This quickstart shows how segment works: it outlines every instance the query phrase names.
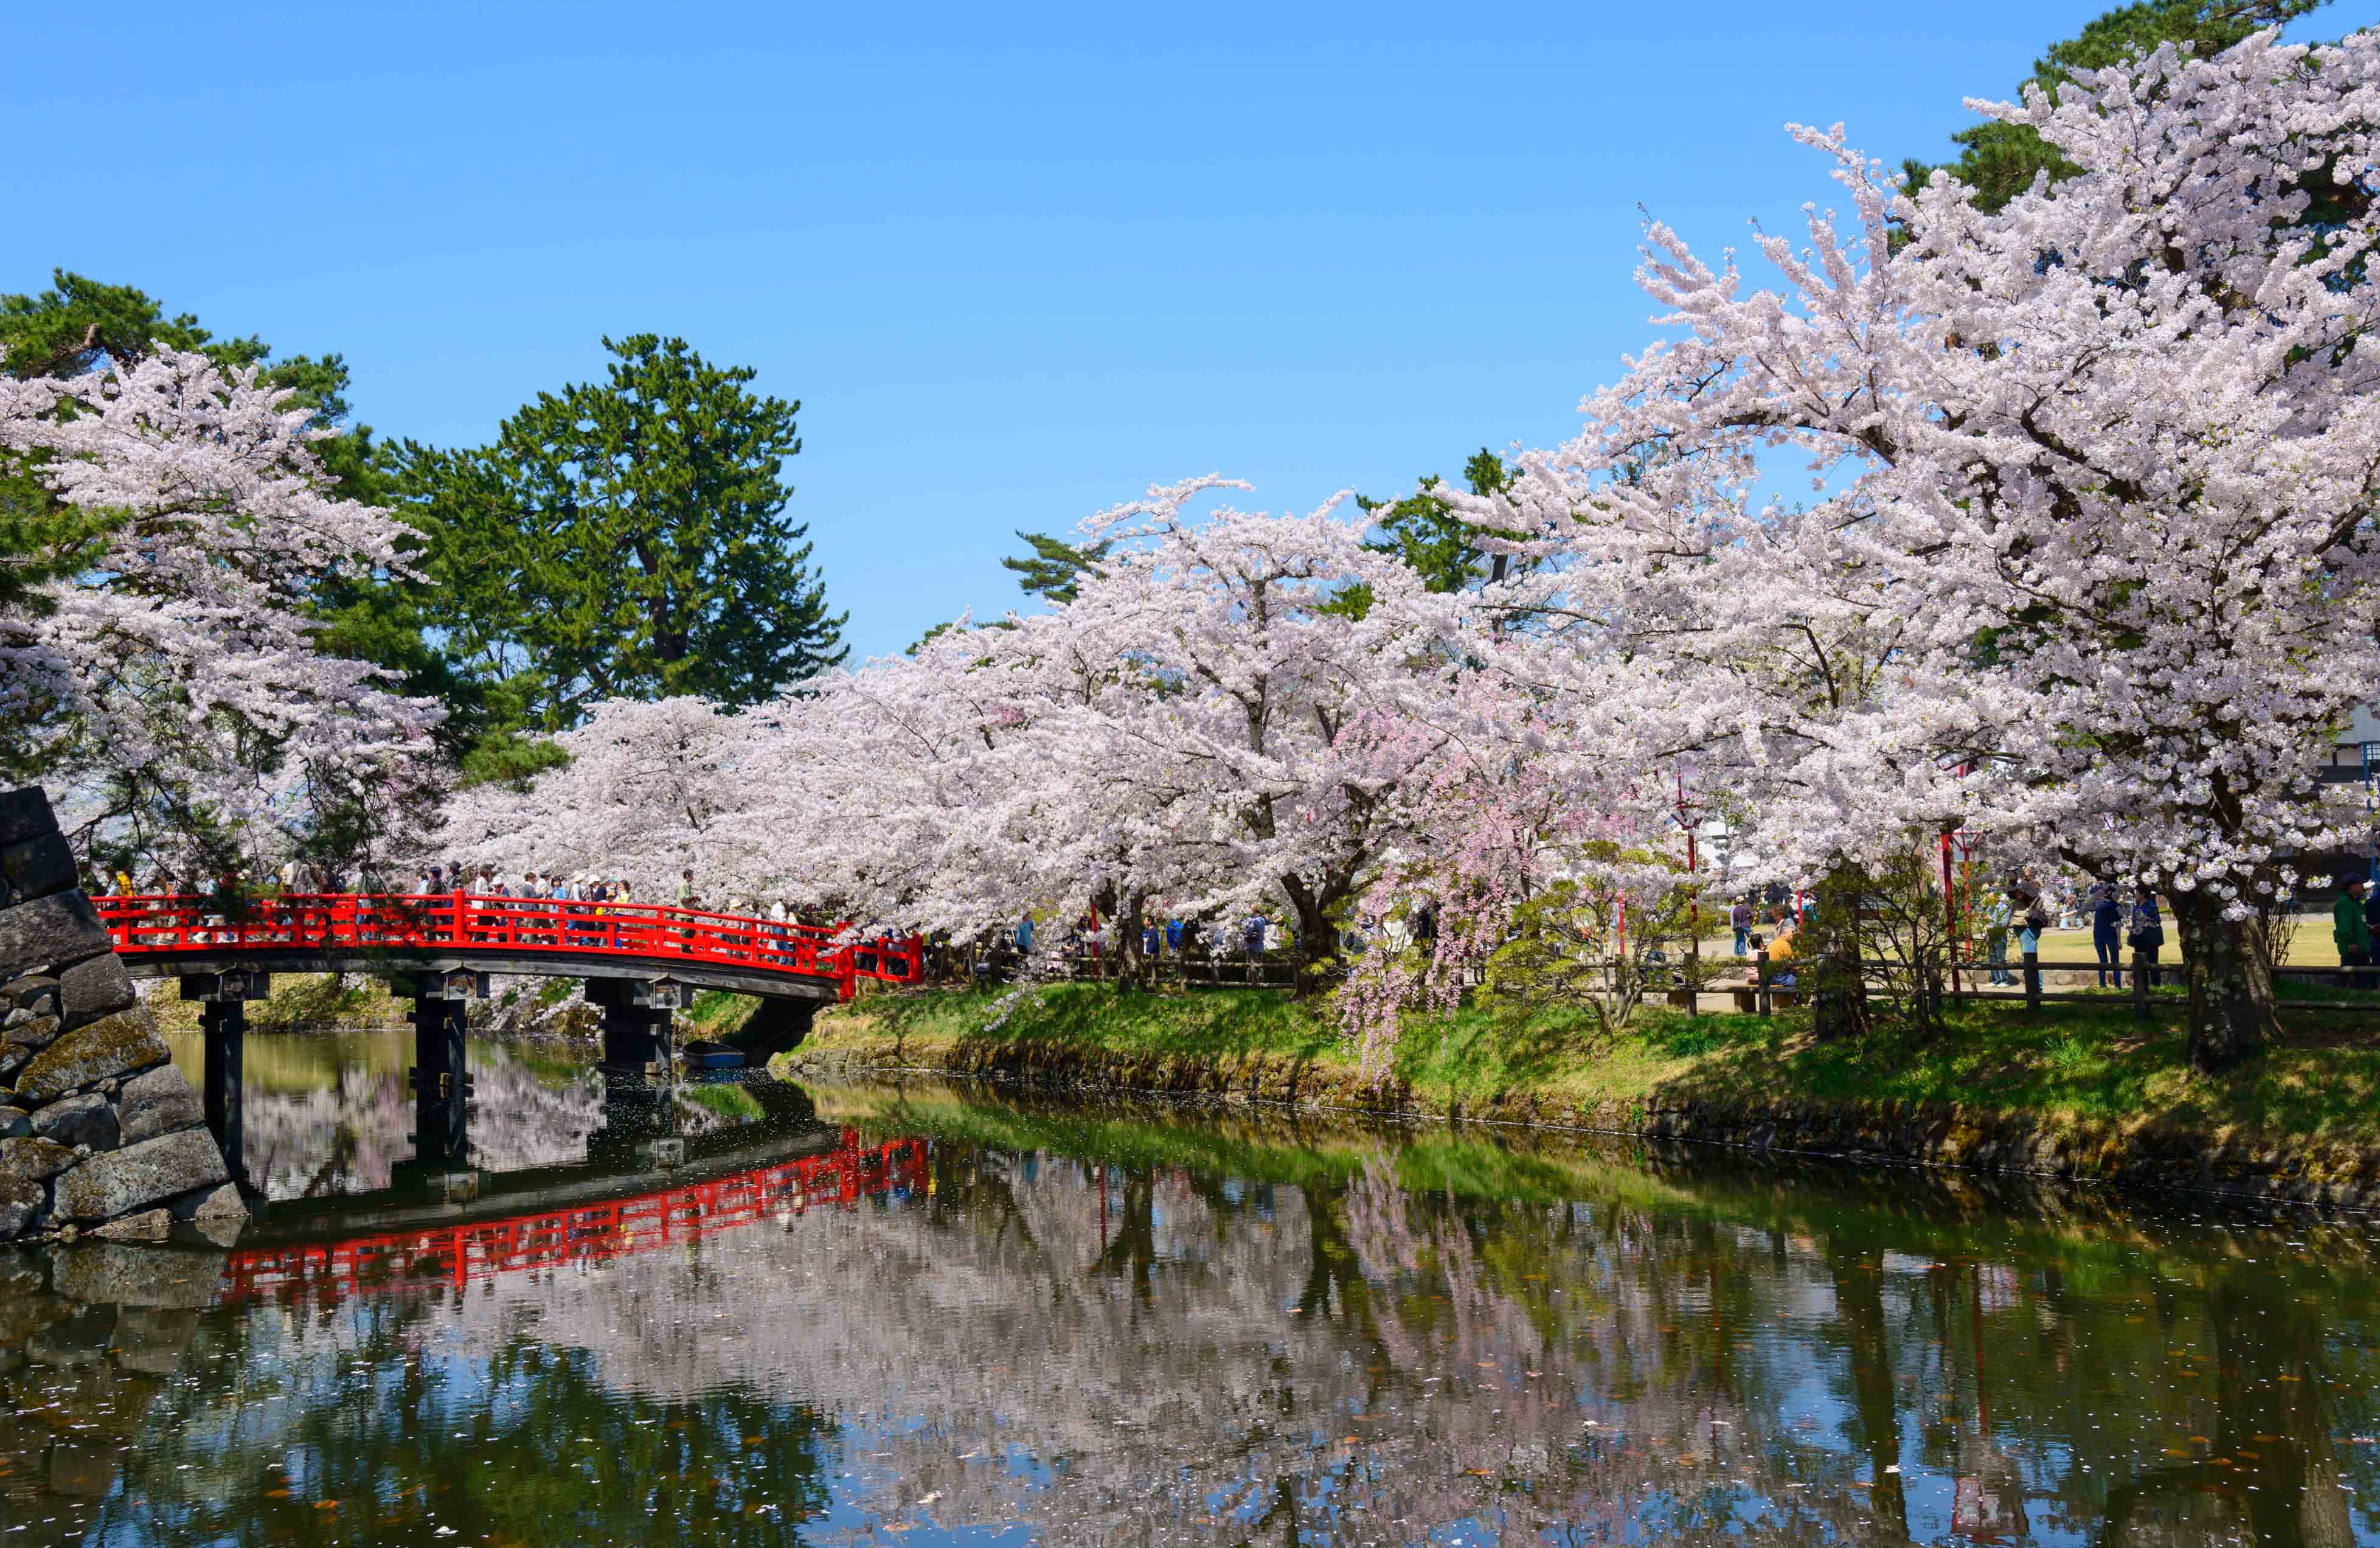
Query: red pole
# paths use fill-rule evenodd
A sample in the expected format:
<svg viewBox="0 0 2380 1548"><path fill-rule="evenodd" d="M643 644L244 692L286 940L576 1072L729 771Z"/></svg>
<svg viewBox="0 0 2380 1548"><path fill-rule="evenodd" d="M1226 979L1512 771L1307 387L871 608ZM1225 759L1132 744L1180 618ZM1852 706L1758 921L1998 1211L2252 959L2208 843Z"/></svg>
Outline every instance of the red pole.
<svg viewBox="0 0 2380 1548"><path fill-rule="evenodd" d="M1952 838L1949 833L1944 833L1940 839L1941 868L1945 893L1946 934L1950 960L1950 986L1954 997L1959 991L1958 945L1951 856Z"/></svg>

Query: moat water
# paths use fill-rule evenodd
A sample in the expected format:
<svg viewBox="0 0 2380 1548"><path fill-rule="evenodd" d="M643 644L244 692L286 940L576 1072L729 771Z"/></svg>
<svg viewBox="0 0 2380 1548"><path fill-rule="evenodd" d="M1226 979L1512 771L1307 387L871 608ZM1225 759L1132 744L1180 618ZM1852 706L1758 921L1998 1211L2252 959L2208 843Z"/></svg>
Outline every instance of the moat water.
<svg viewBox="0 0 2380 1548"><path fill-rule="evenodd" d="M749 1083L612 1100L581 1067L476 1048L472 1152L460 1166L412 1157L402 1035L249 1039L249 1165L272 1198L236 1241L0 1254L0 1544L420 1543L2313 1543L2380 1542L2380 1226L2363 1218L2044 1189L1491 1129L1369 1127L1144 1105L1083 1106L972 1089Z"/></svg>

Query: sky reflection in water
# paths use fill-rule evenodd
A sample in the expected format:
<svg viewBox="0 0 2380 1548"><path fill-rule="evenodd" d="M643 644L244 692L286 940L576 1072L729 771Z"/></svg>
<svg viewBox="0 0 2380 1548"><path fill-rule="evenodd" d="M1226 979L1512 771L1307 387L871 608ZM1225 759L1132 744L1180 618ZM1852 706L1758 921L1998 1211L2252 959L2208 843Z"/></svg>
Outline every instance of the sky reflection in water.
<svg viewBox="0 0 2380 1548"><path fill-rule="evenodd" d="M1087 1111L977 1094L817 1087L818 1119L713 1129L681 1176L615 1182L606 1225L476 1226L469 1239L361 1226L358 1199L308 1222L311 1233L382 1238L354 1278L249 1237L233 1254L94 1249L0 1259L0 1548L15 1543L613 1542L2379 1542L2374 1234L2363 1224L1980 1190L1912 1174L1756 1169L1709 1152L1643 1152L1509 1135L1297 1127L1148 1109Z"/></svg>

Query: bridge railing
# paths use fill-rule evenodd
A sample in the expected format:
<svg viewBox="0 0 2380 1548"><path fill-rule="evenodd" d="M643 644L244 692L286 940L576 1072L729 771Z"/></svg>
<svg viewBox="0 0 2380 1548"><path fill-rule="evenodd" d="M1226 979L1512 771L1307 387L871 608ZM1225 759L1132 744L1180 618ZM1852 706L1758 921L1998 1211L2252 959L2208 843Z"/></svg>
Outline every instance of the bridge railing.
<svg viewBox="0 0 2380 1548"><path fill-rule="evenodd" d="M673 960L834 979L845 999L860 977L915 983L921 974L921 945L915 937L844 943L840 929L667 906L555 900L455 893L432 895L288 895L245 899L237 917L223 912L219 901L191 896L131 896L93 899L119 955L249 951L444 951L532 956L548 953L637 959L664 969Z"/></svg>

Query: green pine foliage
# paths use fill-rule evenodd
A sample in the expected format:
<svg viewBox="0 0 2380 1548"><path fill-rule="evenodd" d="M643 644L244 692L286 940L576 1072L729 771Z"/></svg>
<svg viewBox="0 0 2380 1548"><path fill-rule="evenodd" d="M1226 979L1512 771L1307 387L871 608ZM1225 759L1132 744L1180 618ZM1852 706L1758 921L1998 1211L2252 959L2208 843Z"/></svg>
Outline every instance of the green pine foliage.
<svg viewBox="0 0 2380 1548"><path fill-rule="evenodd" d="M259 338L218 339L190 313L166 315L158 302L136 287L104 284L60 268L53 273L53 287L35 295L0 294L0 350L5 350L8 373L20 380L72 377L112 362L127 364L144 359L159 347L204 351L226 367L244 367L268 360L272 349Z"/></svg>
<svg viewBox="0 0 2380 1548"><path fill-rule="evenodd" d="M1359 506L1373 517L1378 536L1366 545L1375 552L1396 555L1423 578L1430 591L1446 593L1461 591L1484 579L1503 579L1506 557L1484 554L1477 546L1480 530L1458 517L1448 506L1431 494L1442 481L1434 473L1420 480L1417 493L1391 503L1357 496ZM1484 447L1466 461L1463 474L1473 494L1488 495L1505 488L1510 473L1500 457Z"/></svg>
<svg viewBox="0 0 2380 1548"><path fill-rule="evenodd" d="M2328 0L2140 0L2100 15L2074 37L2051 44L2022 85L2037 86L2052 95L2078 71L2103 68L2170 43L2188 45L2201 58L2222 52L2257 31L2308 15ZM2002 209L2044 173L2054 182L2075 171L2029 127L1985 121L1952 135L1960 155L1943 166L1955 177L1977 191L1977 204L1988 213ZM1903 163L1905 190L1914 195L1937 166L1912 157Z"/></svg>
<svg viewBox="0 0 2380 1548"><path fill-rule="evenodd" d="M425 622L455 648L504 708L500 728L516 732L565 730L598 699L698 695L738 706L761 701L844 660L844 615L830 614L803 524L789 518L784 461L798 453L797 403L751 393L752 368L713 365L683 340L645 334L604 342L615 358L603 383L571 384L521 408L489 446L449 451L407 442L399 449L396 484L408 519L430 535Z"/></svg>
<svg viewBox="0 0 2380 1548"><path fill-rule="evenodd" d="M1018 575L1018 584L1025 592L1043 598L1053 604L1063 605L1075 601L1082 575L1098 565L1111 548L1105 542L1078 548L1045 533L1029 533L1018 530L1015 534L1031 551L1024 555L1002 558L1002 567Z"/></svg>

